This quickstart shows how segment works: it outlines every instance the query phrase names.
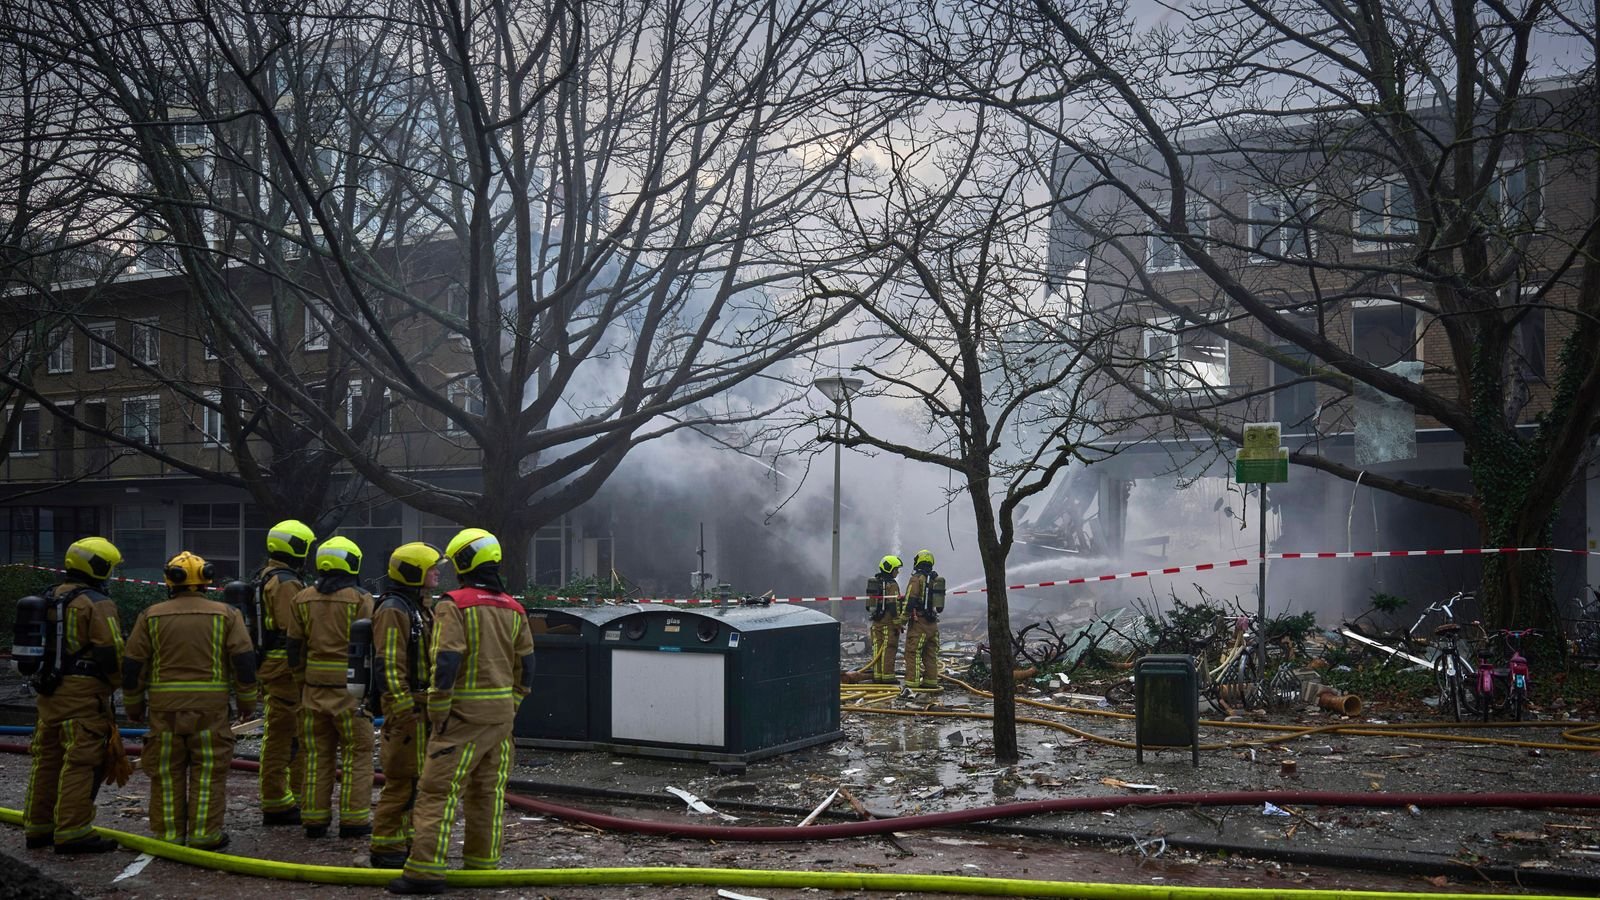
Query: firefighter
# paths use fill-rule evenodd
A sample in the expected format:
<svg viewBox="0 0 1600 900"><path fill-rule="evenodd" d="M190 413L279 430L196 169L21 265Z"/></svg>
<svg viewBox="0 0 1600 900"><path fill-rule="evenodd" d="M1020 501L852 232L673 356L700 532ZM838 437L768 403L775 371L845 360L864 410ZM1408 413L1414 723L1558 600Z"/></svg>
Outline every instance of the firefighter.
<svg viewBox="0 0 1600 900"><path fill-rule="evenodd" d="M943 608L943 580L934 570L934 556L928 549L918 551L914 557L913 573L908 582L905 593L908 616L905 650L907 687L924 690L939 690L939 639L938 618Z"/></svg>
<svg viewBox="0 0 1600 900"><path fill-rule="evenodd" d="M301 684L287 662L286 624L292 619L293 599L304 589L303 574L306 560L315 538L313 531L301 521L290 519L275 524L268 533L266 542L268 558L254 578L259 635L257 652L265 705L258 777L263 826L301 825L297 794L303 787L305 754L296 752Z"/></svg>
<svg viewBox="0 0 1600 900"><path fill-rule="evenodd" d="M149 720L141 764L150 781L149 819L152 832L160 839L200 849L220 850L230 842L224 827L227 779L235 744L228 709L230 691L234 694L239 720L250 718L257 703L256 657L241 613L235 607L206 598L204 592L214 579L213 566L187 550L166 563L163 574L171 597L139 613L127 642L122 681L128 718L134 722Z"/></svg>
<svg viewBox="0 0 1600 900"><path fill-rule="evenodd" d="M504 792L513 762L512 725L518 705L531 689L534 668L532 636L523 606L505 591L498 573L503 551L496 537L483 529L469 528L457 534L447 545L446 556L455 569L460 587L441 596L434 609L432 686L427 701L429 736L413 819L416 834L401 877L389 882L389 892L404 894L436 893L444 890L447 854L457 807L465 809L464 866L469 869L496 869L500 857Z"/></svg>
<svg viewBox="0 0 1600 900"><path fill-rule="evenodd" d="M426 703L433 618L429 600L431 590L439 586L441 551L428 543L412 542L395 549L388 564L388 588L378 600L373 623L373 645L375 649L374 681L384 721L381 734L380 759L385 781L374 809L370 859L373 868L400 868L404 864L412 834L412 813L427 733L426 720L417 706Z"/></svg>
<svg viewBox="0 0 1600 900"><path fill-rule="evenodd" d="M358 584L362 558L360 547L346 537L333 537L322 543L314 557L319 580L296 595L286 630L288 664L303 680L300 716L300 748L306 758L303 788L300 798L302 825L308 839L326 836L332 819L332 797L337 759L340 780L339 837L363 837L371 833L370 814L372 796L374 732L371 721L347 688L346 673L352 621L373 617L373 597Z"/></svg>
<svg viewBox="0 0 1600 900"><path fill-rule="evenodd" d="M117 548L104 537L86 537L68 546L62 581L47 592L46 648L41 669L31 680L38 693L37 720L31 744L32 762L24 810L25 841L29 850L53 846L56 853L98 853L117 849L117 842L94 835L95 801L107 761L107 746L115 726L110 697L120 684L123 644L116 606L106 594L106 579L122 558Z"/></svg>
<svg viewBox="0 0 1600 900"><path fill-rule="evenodd" d="M871 669L874 681L881 684L896 684L895 663L901 631L907 620L905 602L900 592L897 577L903 563L897 555L886 555L882 559L869 587L868 611L871 622L870 631L873 653Z"/></svg>

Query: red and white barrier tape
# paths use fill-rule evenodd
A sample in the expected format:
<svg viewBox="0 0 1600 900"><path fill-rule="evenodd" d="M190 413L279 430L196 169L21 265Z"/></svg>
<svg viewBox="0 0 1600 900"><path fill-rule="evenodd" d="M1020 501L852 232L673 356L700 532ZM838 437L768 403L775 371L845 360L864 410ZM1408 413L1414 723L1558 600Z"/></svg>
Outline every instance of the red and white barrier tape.
<svg viewBox="0 0 1600 900"><path fill-rule="evenodd" d="M1361 551L1276 552L1265 554L1267 560L1466 556L1544 552L1574 555L1600 555L1600 551L1550 547L1497 547L1482 548ZM1070 586L1146 577L1242 567L1260 562L1262 557L1258 555L1228 560L1038 582L1006 585L1007 591ZM541 596L536 599L545 602L663 605L709 606L736 604L738 599L723 600L702 598L604 598ZM807 603L837 601L864 601L875 599L866 595L845 595L836 597L822 596L773 597L772 603ZM988 593L987 587L948 591L947 596ZM114 580L165 587L166 583L114 576ZM11 565L59 573L65 570L41 566L17 563Z"/></svg>

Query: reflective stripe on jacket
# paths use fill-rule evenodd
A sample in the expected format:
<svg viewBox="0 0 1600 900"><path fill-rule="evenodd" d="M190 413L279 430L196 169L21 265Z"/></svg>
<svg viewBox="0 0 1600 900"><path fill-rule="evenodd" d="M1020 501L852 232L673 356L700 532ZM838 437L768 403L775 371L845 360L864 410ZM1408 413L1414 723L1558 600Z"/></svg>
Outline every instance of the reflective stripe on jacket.
<svg viewBox="0 0 1600 900"><path fill-rule="evenodd" d="M288 639L303 641L305 647L301 664L306 685L325 687L346 687L351 623L358 619L370 619L373 614L373 599L371 594L357 587L342 588L330 594L323 594L314 587L308 587L298 592L293 601L293 614L287 624Z"/></svg>
<svg viewBox="0 0 1600 900"><path fill-rule="evenodd" d="M519 699L526 694L523 665L531 660L534 645L525 610L514 598L501 592L468 587L445 593L434 607L433 684L428 696L429 721L440 722L448 714L477 725L509 722L514 717ZM441 654L459 654L460 665L441 672L438 661ZM454 674L452 683L442 684L441 679Z"/></svg>
<svg viewBox="0 0 1600 900"><path fill-rule="evenodd" d="M148 708L155 711L174 711L226 707L230 691L242 701L254 703L257 695L256 682L240 683L232 659L254 652L241 614L235 607L209 599L197 592L182 592L141 612L132 629L126 645L126 658L141 663L140 685L123 684L124 696L128 706L144 706L148 694Z"/></svg>

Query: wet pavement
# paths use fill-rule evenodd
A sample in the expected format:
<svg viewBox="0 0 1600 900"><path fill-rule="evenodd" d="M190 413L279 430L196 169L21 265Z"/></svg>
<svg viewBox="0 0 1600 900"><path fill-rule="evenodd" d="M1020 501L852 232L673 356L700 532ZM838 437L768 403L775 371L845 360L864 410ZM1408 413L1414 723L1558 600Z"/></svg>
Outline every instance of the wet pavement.
<svg viewBox="0 0 1600 900"><path fill-rule="evenodd" d="M1582 810L1332 808L1284 803L1282 811L1252 807L1152 808L1032 816L966 827L794 844L761 844L658 838L610 832L508 810L503 868L669 866L964 875L1141 884L1429 891L1496 891L1593 896L1600 892L1600 815ZM1553 792L1600 794L1600 754L1474 743L1442 743L1415 736L1320 734L1281 744L1206 752L1194 768L1187 751L1160 751L1137 765L1132 751L1040 725L1019 724L1022 761L1011 767L993 763L988 721L933 713L986 713L985 700L954 687L938 696L895 700L886 705L914 715L846 711L841 741L751 763L741 771L720 771L703 762L520 748L512 790L544 800L624 817L724 825L721 816L693 813L669 788L690 792L739 825L796 825L838 788L846 788L872 815L888 817L1057 798L1216 791ZM297 897L378 896L377 888L318 886L226 875L157 860L136 876L112 882L136 856L126 851L85 860L23 849L20 828L0 828L0 850L91 897L235 897L260 893ZM229 825L235 854L337 866L367 866L365 841L304 838L298 828L262 829L254 805L254 776L237 771L230 782ZM466 896L716 898L715 887L609 886L459 891ZM1371 702L1352 720L1313 707L1274 716L1271 721L1303 725L1428 722L1432 711ZM127 786L102 791L99 824L144 834L145 781L139 772ZM1025 707L1018 714L1053 721L1099 736L1132 739L1130 720ZM0 806L19 807L28 771L26 756L0 754ZM1551 722L1548 727L1460 731L1473 737L1553 741L1573 722ZM769 898L887 896L875 892L736 888L740 895ZM1264 732L1204 729L1202 741L1262 740ZM856 821L849 804L837 801L817 822ZM254 754L254 740L242 738L240 755ZM1058 694L1062 705L1088 702Z"/></svg>

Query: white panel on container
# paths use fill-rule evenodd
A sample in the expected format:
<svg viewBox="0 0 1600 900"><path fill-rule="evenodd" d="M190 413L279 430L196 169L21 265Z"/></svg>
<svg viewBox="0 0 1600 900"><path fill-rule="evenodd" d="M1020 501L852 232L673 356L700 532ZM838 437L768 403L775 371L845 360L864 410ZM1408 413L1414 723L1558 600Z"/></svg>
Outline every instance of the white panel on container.
<svg viewBox="0 0 1600 900"><path fill-rule="evenodd" d="M724 654L667 652L652 650L627 650L613 649L611 672L612 739L722 747L725 743L725 658Z"/></svg>

